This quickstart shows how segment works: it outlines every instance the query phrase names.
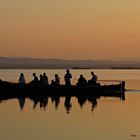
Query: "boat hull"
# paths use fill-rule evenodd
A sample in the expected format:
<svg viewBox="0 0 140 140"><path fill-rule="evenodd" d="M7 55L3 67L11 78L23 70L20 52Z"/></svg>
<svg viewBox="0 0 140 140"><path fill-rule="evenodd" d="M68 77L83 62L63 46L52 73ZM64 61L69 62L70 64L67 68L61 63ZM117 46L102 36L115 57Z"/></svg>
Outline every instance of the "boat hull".
<svg viewBox="0 0 140 140"><path fill-rule="evenodd" d="M75 86L77 85L68 86L62 85L56 86L46 85L48 86L38 85L33 85L25 84L27 85L11 84L7 84L5 83L0 85L0 96L15 96L13 97L23 96L27 97L34 96L70 96L87 95L99 95L108 96L108 95L112 96L117 95L122 95L120 94L124 93L125 89L121 84L115 85L104 85L102 86L98 84L97 85L89 86L90 85L84 86Z"/></svg>

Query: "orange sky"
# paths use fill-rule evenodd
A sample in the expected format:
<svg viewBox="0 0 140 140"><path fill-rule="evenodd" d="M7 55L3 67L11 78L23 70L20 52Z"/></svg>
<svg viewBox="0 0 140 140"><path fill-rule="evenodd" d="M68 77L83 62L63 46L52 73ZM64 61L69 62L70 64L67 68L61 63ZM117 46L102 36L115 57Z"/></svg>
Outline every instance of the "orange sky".
<svg viewBox="0 0 140 140"><path fill-rule="evenodd" d="M128 58L140 58L140 0L119 0L115 1L111 0L40 0L42 1L34 0L26 0L22 1L16 0L1 0L0 3L0 56L37 57L53 58L76 59L93 59Z"/></svg>

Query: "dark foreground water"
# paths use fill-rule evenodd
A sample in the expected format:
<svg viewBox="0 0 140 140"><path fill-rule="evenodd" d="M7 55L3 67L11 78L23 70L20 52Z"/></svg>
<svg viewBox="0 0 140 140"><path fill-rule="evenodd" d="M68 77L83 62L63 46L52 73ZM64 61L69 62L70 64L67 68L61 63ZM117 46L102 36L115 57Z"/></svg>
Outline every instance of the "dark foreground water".
<svg viewBox="0 0 140 140"><path fill-rule="evenodd" d="M126 80L126 87L128 90L125 94L125 100L122 100L118 97L102 97L97 99L95 98L86 98L79 99L73 96L71 99L61 98L29 99L15 99L0 101L0 140L17 140L15 139L24 140L64 140L62 139L71 140L123 140L140 139L140 70L95 70L95 72L98 76L100 80ZM18 77L20 72L25 73L26 79L29 82L32 78L31 74L35 72L38 74L45 72L48 74L50 80L53 79L54 74L57 73L61 76L61 83L64 83L63 79L65 70L0 70L0 79L16 82L18 81ZM76 83L78 76L82 73L88 80L90 77L90 70L72 70L73 77L73 84Z"/></svg>

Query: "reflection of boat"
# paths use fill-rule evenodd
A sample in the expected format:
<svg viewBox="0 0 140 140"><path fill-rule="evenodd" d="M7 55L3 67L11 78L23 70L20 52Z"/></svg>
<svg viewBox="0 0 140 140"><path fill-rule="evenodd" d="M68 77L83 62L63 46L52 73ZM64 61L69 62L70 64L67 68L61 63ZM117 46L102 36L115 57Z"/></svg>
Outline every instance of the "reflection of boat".
<svg viewBox="0 0 140 140"><path fill-rule="evenodd" d="M108 95L110 94L103 95L101 96L100 94L92 95L80 95L80 94L74 97L72 96L63 96L63 97L58 95L52 96L47 96L43 95L39 96L40 95L36 96L29 96L30 94L30 92L28 96L28 97L23 96L26 94L22 95L17 96L19 97L9 96L0 96L0 100L2 104L2 101L4 101L12 99L18 99L19 103L19 106L21 110L23 110L25 106L25 100L27 99L33 102L33 109L36 109L39 105L40 109L41 109L45 110L47 107L49 102L48 102L51 98L52 103L54 103L56 110L59 109L60 102L62 102L62 100L60 100L61 97L64 98L64 105L63 105L65 109L67 114L69 114L71 109L74 107L71 100L72 98L76 98L80 107L83 108L85 106L86 102L89 102L91 105L91 111L95 111L94 110L97 106L98 105L98 101L102 96L104 97L119 98L121 100L125 100L125 95L126 94L122 93L115 95L116 94ZM10 91L9 94L10 95L11 95Z"/></svg>
<svg viewBox="0 0 140 140"><path fill-rule="evenodd" d="M49 96L53 96L57 95L61 96L65 96L70 95L68 96L86 95L118 95L122 94L125 90L125 83L126 82L122 81L117 84L103 85L98 84L94 85L78 86L74 85L68 86L62 85L56 86L46 85L48 86L38 85L32 85L28 84L24 85L20 85L15 83L4 82L0 82L0 96L15 96L13 97L24 96L26 97L31 96L44 95Z"/></svg>

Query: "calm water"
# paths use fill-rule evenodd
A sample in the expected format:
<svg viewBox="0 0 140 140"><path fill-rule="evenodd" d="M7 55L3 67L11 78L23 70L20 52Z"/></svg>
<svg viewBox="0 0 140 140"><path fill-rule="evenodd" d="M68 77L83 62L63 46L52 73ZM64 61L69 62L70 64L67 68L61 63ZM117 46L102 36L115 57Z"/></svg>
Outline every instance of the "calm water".
<svg viewBox="0 0 140 140"><path fill-rule="evenodd" d="M128 90L125 95L125 99L123 102L120 98L108 97L102 97L98 99L80 99L80 100L75 97L72 97L69 104L66 104L66 99L64 98L57 99L49 98L44 101L37 101L29 99L24 100L24 99L19 100L15 99L3 101L0 102L0 139L3 140L17 140L15 139L24 140L61 140L65 139L70 140L123 140L140 139L140 70L95 70L95 72L98 76L99 80L126 80L126 87ZM50 80L54 78L54 74L57 73L61 76L61 83L64 83L63 79L65 70L0 70L0 79L14 82L18 82L19 73L22 72L25 74L26 80L28 83L32 78L32 73L35 72L39 75L41 73L46 72ZM72 70L73 79L72 83L75 84L79 75L81 73L88 79L90 79L90 74L91 70ZM83 101L83 105L81 105L81 101Z"/></svg>

